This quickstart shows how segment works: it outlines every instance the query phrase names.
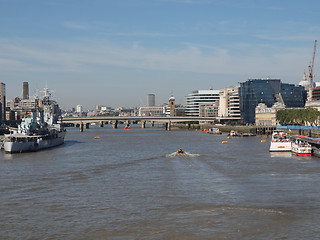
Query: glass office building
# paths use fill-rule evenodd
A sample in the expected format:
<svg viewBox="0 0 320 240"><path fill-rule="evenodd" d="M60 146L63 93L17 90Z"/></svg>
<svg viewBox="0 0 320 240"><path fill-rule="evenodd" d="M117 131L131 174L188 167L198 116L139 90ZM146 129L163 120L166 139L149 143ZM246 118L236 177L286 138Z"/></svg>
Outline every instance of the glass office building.
<svg viewBox="0 0 320 240"><path fill-rule="evenodd" d="M259 103L263 103L267 105L267 107L272 107L275 102L279 102L284 104L287 108L304 107L306 102L307 94L305 89L301 86L296 86L293 84L289 84L281 83L281 79L250 79L246 82L240 83L239 93L240 103L241 116L243 120L248 123L255 123L255 108Z"/></svg>

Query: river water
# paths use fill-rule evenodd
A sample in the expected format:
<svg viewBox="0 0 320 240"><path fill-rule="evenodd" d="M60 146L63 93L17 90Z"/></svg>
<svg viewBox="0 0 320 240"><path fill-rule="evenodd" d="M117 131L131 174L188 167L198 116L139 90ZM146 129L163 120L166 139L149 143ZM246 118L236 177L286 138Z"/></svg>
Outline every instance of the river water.
<svg viewBox="0 0 320 240"><path fill-rule="evenodd" d="M53 149L32 153L16 154L10 155L0 151L0 239L170 239L320 239L320 173L320 159L313 157L294 157L290 154L272 155L268 152L270 138L264 144L259 137L236 138L228 139L226 135L216 135L204 134L199 131L165 131L160 128L149 128L143 129L133 126L131 130L114 129L107 126L103 128L91 128L82 133L73 128L69 128L64 145ZM188 152L188 156L176 156L172 153L181 147ZM101 139L93 139L97 135ZM221 141L229 141L225 145Z"/></svg>

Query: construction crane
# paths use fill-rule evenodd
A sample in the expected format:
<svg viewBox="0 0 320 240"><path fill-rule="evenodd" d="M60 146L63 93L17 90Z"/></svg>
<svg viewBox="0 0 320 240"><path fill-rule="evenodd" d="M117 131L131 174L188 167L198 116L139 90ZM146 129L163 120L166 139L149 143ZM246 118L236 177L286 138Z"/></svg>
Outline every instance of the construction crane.
<svg viewBox="0 0 320 240"><path fill-rule="evenodd" d="M310 87L309 91L310 95L309 93L310 100L312 100L312 92L314 83L313 82L313 72L315 57L316 50L316 46L317 40L315 40L313 52L313 56L311 65L308 66L309 72Z"/></svg>

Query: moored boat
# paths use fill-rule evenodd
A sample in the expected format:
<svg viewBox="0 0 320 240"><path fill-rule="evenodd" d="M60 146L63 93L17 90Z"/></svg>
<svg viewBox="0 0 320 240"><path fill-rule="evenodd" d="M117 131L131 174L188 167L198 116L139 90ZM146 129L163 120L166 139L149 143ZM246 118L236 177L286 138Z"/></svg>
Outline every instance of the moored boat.
<svg viewBox="0 0 320 240"><path fill-rule="evenodd" d="M19 133L8 134L5 136L4 147L5 152L10 153L17 153L37 151L43 149L54 147L60 145L64 143L65 131L62 131L58 132L48 132L47 134L33 135L27 135Z"/></svg>
<svg viewBox="0 0 320 240"><path fill-rule="evenodd" d="M291 143L289 136L287 134L280 130L274 130L272 134L272 138L269 151L272 152L289 152L292 150Z"/></svg>
<svg viewBox="0 0 320 240"><path fill-rule="evenodd" d="M233 137L241 137L242 135L242 133L240 133L235 130L231 130L229 134L228 135L228 136Z"/></svg>
<svg viewBox="0 0 320 240"><path fill-rule="evenodd" d="M297 138L291 143L292 147L292 153L299 156L311 156L312 154L312 149L311 145L307 142L302 140L303 139Z"/></svg>
<svg viewBox="0 0 320 240"><path fill-rule="evenodd" d="M222 132L218 129L220 128L210 128L207 133L212 134L222 134Z"/></svg>
<svg viewBox="0 0 320 240"><path fill-rule="evenodd" d="M11 129L9 134L5 134L4 145L3 143L5 152L10 153L18 153L36 151L57 146L63 144L66 131L63 127L62 122L60 119L60 110L58 104L54 101L50 99L50 94L46 87L44 96L41 100L41 106L38 110L25 115L17 129Z"/></svg>

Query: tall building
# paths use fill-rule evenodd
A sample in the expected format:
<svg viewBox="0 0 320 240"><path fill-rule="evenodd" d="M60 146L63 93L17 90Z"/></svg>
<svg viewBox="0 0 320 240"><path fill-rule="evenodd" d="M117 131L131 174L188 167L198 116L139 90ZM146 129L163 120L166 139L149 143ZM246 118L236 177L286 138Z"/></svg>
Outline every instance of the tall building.
<svg viewBox="0 0 320 240"><path fill-rule="evenodd" d="M170 117L174 117L175 115L175 99L173 95L171 95L171 97L169 99L170 116Z"/></svg>
<svg viewBox="0 0 320 240"><path fill-rule="evenodd" d="M82 113L83 110L81 105L77 105L76 108L76 112L78 113Z"/></svg>
<svg viewBox="0 0 320 240"><path fill-rule="evenodd" d="M240 83L239 93L240 105L241 116L244 121L248 123L255 123L255 110L256 106L260 103L264 103L267 107L271 107L277 102L285 105L287 108L304 107L306 100L307 96L306 91L303 86L296 86L293 84L289 84L281 83L281 79L273 79L268 78L264 79L250 79L246 82Z"/></svg>
<svg viewBox="0 0 320 240"><path fill-rule="evenodd" d="M29 99L29 89L28 82L23 82L23 100L25 100Z"/></svg>
<svg viewBox="0 0 320 240"><path fill-rule="evenodd" d="M23 88L22 90L23 94L23 98L17 97L13 99L9 100L6 101L6 105L7 115L6 119L7 121L16 120L20 120L26 114L33 112L41 112L42 110L41 102L39 98L38 97L29 99L29 89L28 82L23 82Z"/></svg>
<svg viewBox="0 0 320 240"><path fill-rule="evenodd" d="M6 89L5 84L6 83L0 82L0 122L3 123L6 121Z"/></svg>
<svg viewBox="0 0 320 240"><path fill-rule="evenodd" d="M147 106L150 107L154 107L155 105L155 94L148 94L147 97Z"/></svg>
<svg viewBox="0 0 320 240"><path fill-rule="evenodd" d="M187 101L186 110L186 115L189 116L199 116L200 114L200 106L202 105L213 104L217 102L215 101L219 101L219 92L218 90L214 90L210 89L212 90L200 90L194 91L186 96L186 103Z"/></svg>
<svg viewBox="0 0 320 240"><path fill-rule="evenodd" d="M239 119L240 119L241 115L240 110L239 93L239 89L240 85L233 87L228 87L221 90L220 89L219 96L219 105L218 116L223 118L224 117Z"/></svg>

